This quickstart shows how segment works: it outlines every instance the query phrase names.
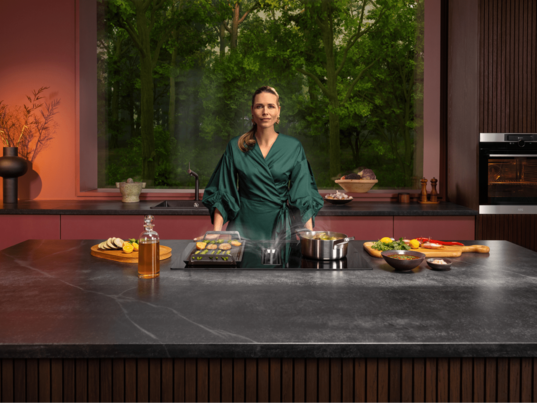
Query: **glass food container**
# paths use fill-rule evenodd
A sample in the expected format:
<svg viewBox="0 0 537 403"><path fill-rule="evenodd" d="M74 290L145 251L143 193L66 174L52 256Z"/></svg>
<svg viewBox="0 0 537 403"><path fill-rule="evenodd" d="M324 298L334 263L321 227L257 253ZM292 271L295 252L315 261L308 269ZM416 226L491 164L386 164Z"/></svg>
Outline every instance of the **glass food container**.
<svg viewBox="0 0 537 403"><path fill-rule="evenodd" d="M159 235L153 230L154 224L152 223L154 218L151 214L144 217L144 232L142 232L139 238L138 276L139 278L148 279L159 277L160 272L160 242Z"/></svg>

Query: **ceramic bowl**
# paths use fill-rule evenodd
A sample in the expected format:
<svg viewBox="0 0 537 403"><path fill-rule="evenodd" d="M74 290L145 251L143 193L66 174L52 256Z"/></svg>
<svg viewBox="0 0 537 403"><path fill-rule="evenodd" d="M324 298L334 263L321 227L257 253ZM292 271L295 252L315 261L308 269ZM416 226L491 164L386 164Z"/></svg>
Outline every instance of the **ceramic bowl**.
<svg viewBox="0 0 537 403"><path fill-rule="evenodd" d="M365 179L357 180L358 179L353 180L349 180L345 179L346 180L335 180L335 184L336 183L343 188L346 192L353 193L365 193L369 191L379 180L363 180Z"/></svg>
<svg viewBox="0 0 537 403"><path fill-rule="evenodd" d="M412 270L420 265L424 260L426 255L420 252L399 250L390 250L381 252L382 256L387 263L394 268L399 271L408 271ZM404 255L417 257L417 259L409 260L401 260L389 257L392 255Z"/></svg>
<svg viewBox="0 0 537 403"><path fill-rule="evenodd" d="M345 204L350 202L354 199L351 197L347 199L330 199L326 197L325 196L324 200L330 203L335 204Z"/></svg>
<svg viewBox="0 0 537 403"><path fill-rule="evenodd" d="M426 261L429 267L434 270L442 271L446 271L451 269L452 262L450 259L444 258L427 258ZM437 260L442 260L446 262L446 264L438 264L432 263L432 261Z"/></svg>

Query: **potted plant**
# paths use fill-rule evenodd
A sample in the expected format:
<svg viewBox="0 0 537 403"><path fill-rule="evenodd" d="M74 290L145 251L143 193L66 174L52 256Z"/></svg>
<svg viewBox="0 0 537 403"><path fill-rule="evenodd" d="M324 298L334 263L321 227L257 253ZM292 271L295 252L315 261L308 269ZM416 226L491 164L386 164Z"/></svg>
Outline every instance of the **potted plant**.
<svg viewBox="0 0 537 403"><path fill-rule="evenodd" d="M27 96L30 105L24 104L22 108L18 106L10 107L0 102L0 138L4 144L3 155L0 159L0 175L3 179L3 203L16 203L18 198L18 177L25 174L37 156L52 141L56 126L54 119L61 100L52 97L47 101L42 101L43 93L50 87L42 87L38 90L32 90L32 96Z"/></svg>

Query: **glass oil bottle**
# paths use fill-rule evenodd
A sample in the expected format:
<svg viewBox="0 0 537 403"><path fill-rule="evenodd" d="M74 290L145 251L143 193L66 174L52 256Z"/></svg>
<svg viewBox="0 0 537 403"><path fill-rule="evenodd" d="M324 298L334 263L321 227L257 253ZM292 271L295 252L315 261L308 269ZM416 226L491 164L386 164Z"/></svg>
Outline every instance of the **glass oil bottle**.
<svg viewBox="0 0 537 403"><path fill-rule="evenodd" d="M149 279L158 277L160 273L160 240L158 234L153 230L154 224L152 223L154 218L151 214L144 217L144 227L145 229L140 236L139 241L138 278Z"/></svg>

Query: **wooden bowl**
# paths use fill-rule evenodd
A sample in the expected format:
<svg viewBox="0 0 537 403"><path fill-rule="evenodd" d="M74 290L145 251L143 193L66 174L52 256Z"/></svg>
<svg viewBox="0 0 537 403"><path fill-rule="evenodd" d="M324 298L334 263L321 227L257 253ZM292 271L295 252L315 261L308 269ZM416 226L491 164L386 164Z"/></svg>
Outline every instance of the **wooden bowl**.
<svg viewBox="0 0 537 403"><path fill-rule="evenodd" d="M355 180L346 179L344 180L335 180L335 183L339 184L346 192L357 193L365 193L369 191L379 180L362 180L364 179L359 180L355 179Z"/></svg>

